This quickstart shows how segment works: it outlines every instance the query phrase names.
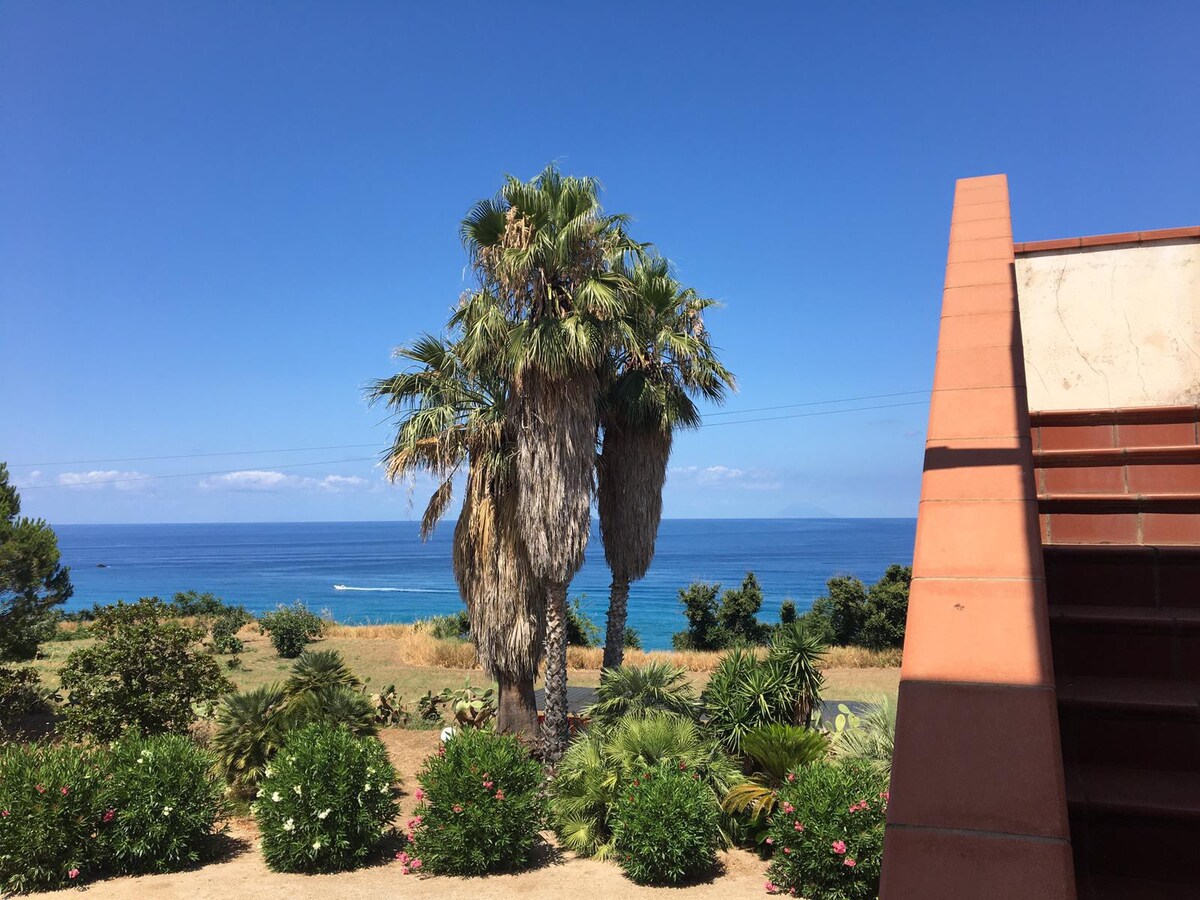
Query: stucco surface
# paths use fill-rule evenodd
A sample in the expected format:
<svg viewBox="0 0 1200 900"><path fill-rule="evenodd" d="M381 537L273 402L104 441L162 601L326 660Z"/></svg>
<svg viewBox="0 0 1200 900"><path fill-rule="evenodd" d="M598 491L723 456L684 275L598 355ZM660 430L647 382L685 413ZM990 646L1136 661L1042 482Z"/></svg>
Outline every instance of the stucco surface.
<svg viewBox="0 0 1200 900"><path fill-rule="evenodd" d="M1031 254L1015 260L1029 406L1032 411L1180 405L1200 403L1200 242L1193 239L1119 246L1107 246Z"/></svg>

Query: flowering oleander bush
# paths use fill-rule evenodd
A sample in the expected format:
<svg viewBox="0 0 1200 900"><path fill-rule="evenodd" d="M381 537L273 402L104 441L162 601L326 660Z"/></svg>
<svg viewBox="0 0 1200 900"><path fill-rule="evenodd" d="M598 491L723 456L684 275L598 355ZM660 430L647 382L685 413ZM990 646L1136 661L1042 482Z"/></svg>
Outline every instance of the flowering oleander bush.
<svg viewBox="0 0 1200 900"><path fill-rule="evenodd" d="M100 841L103 855L111 870L122 873L161 872L178 869L199 861L217 830L217 822L225 811L223 800L224 785L216 772L215 757L184 736L168 735L146 738L128 732L105 759L106 779L102 795L104 810Z"/></svg>
<svg viewBox="0 0 1200 900"><path fill-rule="evenodd" d="M275 871L332 872L354 868L364 863L376 847L398 809L392 792L396 777L383 744L375 738L355 736L347 727L316 724L289 733L264 773L253 809L262 835L262 849L268 865Z"/></svg>
<svg viewBox="0 0 1200 900"><path fill-rule="evenodd" d="M718 805L711 789L700 781L697 774L667 763L644 773L627 784L614 806L612 827L615 856L627 876L635 882L653 884L672 884L709 872L714 866L716 849L720 842Z"/></svg>
<svg viewBox="0 0 1200 900"><path fill-rule="evenodd" d="M68 746L57 747L41 744L11 744L0 750L0 893L18 893L63 886L93 877L101 863L101 851L95 836L102 822L102 776L97 754Z"/></svg>
<svg viewBox="0 0 1200 900"><path fill-rule="evenodd" d="M422 789L416 793L421 802L409 823L412 845L401 860L406 869L423 867L437 874L475 875L519 869L528 862L545 823L544 772L516 737L474 729L462 729L427 760L418 778Z"/></svg>
<svg viewBox="0 0 1200 900"><path fill-rule="evenodd" d="M322 634L324 623L322 619L311 611L299 600L289 606L280 604L275 611L259 617L259 625L261 630L268 635L279 656L283 658L296 658L303 652L307 644Z"/></svg>
<svg viewBox="0 0 1200 900"><path fill-rule="evenodd" d="M870 762L848 760L840 762L818 762L791 773L779 794L777 807L771 817L768 841L775 853L768 871L768 891L826 900L872 900L878 896L888 791L886 778Z"/></svg>

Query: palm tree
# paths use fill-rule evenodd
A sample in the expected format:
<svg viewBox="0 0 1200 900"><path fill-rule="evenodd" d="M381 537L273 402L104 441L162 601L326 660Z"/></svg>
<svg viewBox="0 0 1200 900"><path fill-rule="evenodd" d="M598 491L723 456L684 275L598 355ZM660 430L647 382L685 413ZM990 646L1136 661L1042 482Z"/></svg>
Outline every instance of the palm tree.
<svg viewBox="0 0 1200 900"><path fill-rule="evenodd" d="M703 312L715 303L682 286L671 276L665 259L641 259L629 276L636 295L620 328L620 342L610 356L607 390L601 408L603 432L602 448L597 462L599 518L606 560L612 572L603 666L608 670L622 665L630 583L643 577L652 561L662 509L662 494L675 429L697 427L701 418L692 397L701 396L712 402L722 403L727 388L734 388L734 377L717 359L704 325Z"/></svg>
<svg viewBox="0 0 1200 900"><path fill-rule="evenodd" d="M594 179L565 177L552 165L528 183L509 176L497 197L477 203L462 224L462 235L481 283L471 303L491 302L512 326L506 330L495 326L495 316L479 316L482 326L465 338L467 364L497 354L497 334L505 337L503 370L512 383L511 412L514 438L515 521L529 570L544 590L546 609L546 688L544 752L549 759L559 758L568 740L566 697L566 596L569 583L582 564L589 535L596 452L598 373L608 353L614 323L625 315L631 287L621 265L624 257L641 249L624 234L624 217L603 214L598 198L599 184Z"/></svg>
<svg viewBox="0 0 1200 900"><path fill-rule="evenodd" d="M374 382L367 391L371 401L384 401L399 419L395 439L385 458L387 475L393 480L421 471L433 474L439 482L428 503L422 522L422 538L427 538L452 504L453 481L466 463L466 489L454 536L453 566L460 593L467 607L471 634L483 667L499 683L497 729L533 737L538 727L533 687L542 652L544 612L542 594L524 562L524 552L516 538L512 465L514 450L507 413L511 390L506 380L491 367L467 368L456 345L428 335L396 353L417 368ZM494 305L465 302L450 323L459 330L480 334Z"/></svg>

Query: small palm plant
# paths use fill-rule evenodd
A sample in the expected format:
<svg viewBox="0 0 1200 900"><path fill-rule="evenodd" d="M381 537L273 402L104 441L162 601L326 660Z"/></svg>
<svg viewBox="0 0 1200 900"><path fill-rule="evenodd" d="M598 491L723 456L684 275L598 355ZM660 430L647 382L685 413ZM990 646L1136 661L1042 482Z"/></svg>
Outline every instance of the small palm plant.
<svg viewBox="0 0 1200 900"><path fill-rule="evenodd" d="M653 710L662 710L694 718L698 711L698 700L683 668L660 662L652 662L642 667L630 666L602 670L597 701L585 710L585 715L595 724L610 724L630 713L640 714Z"/></svg>
<svg viewBox="0 0 1200 900"><path fill-rule="evenodd" d="M217 728L211 745L218 758L218 764L235 793L246 795L251 794L263 774L270 759L281 744L287 729L284 709L286 694L279 684L270 684L247 691L226 696L216 714Z"/></svg>
<svg viewBox="0 0 1200 900"><path fill-rule="evenodd" d="M312 724L324 724L334 728L343 724L356 736L374 735L378 729L375 706L369 697L360 692L342 685L332 685L310 690L296 697L287 710L288 728L293 730Z"/></svg>
<svg viewBox="0 0 1200 900"><path fill-rule="evenodd" d="M285 690L290 698L298 698L307 693L329 687L344 686L350 688L358 688L362 686L362 682L349 668L336 650L322 650L302 652L293 665L292 671L285 685Z"/></svg>
<svg viewBox="0 0 1200 900"><path fill-rule="evenodd" d="M747 814L752 822L770 816L777 804L777 791L782 787L791 771L826 757L830 749L829 737L824 733L795 726L775 723L754 728L746 734L742 741L742 749L753 762L756 770L746 781L731 788L722 801L722 807L726 812Z"/></svg>

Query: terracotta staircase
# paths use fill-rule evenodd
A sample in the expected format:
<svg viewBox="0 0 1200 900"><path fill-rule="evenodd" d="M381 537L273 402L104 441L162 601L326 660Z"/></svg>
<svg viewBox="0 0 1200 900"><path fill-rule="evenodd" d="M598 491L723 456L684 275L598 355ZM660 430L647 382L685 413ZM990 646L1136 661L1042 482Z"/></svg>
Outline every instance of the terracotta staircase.
<svg viewBox="0 0 1200 900"><path fill-rule="evenodd" d="M1200 413L1196 406L1032 414L1031 421L1067 797L1079 897L1119 900L1200 898L1200 754Z"/></svg>

